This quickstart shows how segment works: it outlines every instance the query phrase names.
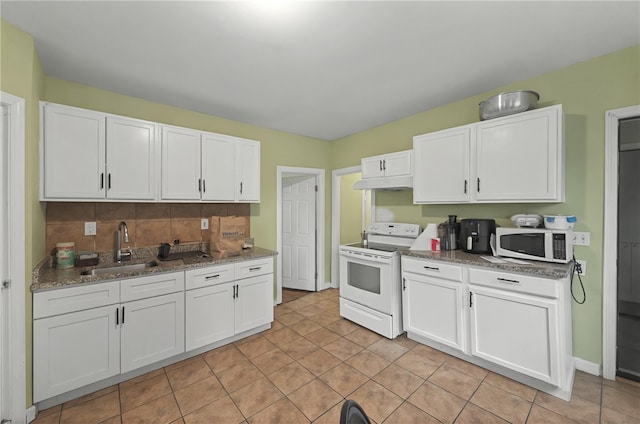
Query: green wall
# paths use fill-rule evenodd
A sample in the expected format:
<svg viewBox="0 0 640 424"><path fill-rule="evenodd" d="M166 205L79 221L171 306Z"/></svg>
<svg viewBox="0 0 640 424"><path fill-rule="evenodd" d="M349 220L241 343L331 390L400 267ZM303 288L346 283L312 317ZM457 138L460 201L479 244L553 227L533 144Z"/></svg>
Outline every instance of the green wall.
<svg viewBox="0 0 640 424"><path fill-rule="evenodd" d="M359 158L412 148L412 136L478 121L478 102L500 92L518 89L531 89L541 94L540 107L562 104L565 116L565 138L566 202L561 204L431 205L412 205L412 191L392 192L377 192L375 205L393 210L397 221L415 223L442 222L448 214L456 214L461 218L496 218L499 223L508 224L510 216L516 213L559 213L574 214L579 218L575 231L591 231L591 246L574 248L576 257L587 261L588 269L584 281L588 300L584 305L573 304L573 324L574 356L597 363L602 362L602 290L604 179L604 139L605 111L640 104L640 44L632 47L539 76L445 105L347 137L333 142L332 161L334 169L352 166L361 163Z"/></svg>
<svg viewBox="0 0 640 424"><path fill-rule="evenodd" d="M38 102L41 96L44 82L44 73L32 37L7 22L0 20L0 90L24 99L25 103L25 265L25 275L29 280L24 282L25 296L26 328L25 332L26 344L26 370L27 390L26 397L27 407L32 404L31 388L32 372L32 327L31 323L32 309L32 299L29 291L31 270L45 255L45 228L44 205L38 201L39 182L38 184L39 115Z"/></svg>
<svg viewBox="0 0 640 424"><path fill-rule="evenodd" d="M343 175L340 179L340 244L344 244L357 242L361 240L362 220L362 191L353 189L353 184L357 181L361 179L361 172L351 174Z"/></svg>

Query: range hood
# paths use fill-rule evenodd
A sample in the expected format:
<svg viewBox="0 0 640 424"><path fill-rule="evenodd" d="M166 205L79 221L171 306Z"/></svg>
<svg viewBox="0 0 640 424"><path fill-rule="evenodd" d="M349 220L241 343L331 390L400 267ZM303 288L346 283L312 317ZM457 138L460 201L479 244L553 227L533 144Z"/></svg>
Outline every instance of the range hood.
<svg viewBox="0 0 640 424"><path fill-rule="evenodd" d="M363 190L408 190L413 188L413 176L406 175L404 176L395 176L371 178L362 179L356 182L353 186L354 189Z"/></svg>

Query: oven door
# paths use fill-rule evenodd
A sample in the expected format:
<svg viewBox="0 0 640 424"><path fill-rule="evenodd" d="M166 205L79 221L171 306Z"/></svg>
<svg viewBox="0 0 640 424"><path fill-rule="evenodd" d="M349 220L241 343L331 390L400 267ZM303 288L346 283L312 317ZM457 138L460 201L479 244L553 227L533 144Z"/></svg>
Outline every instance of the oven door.
<svg viewBox="0 0 640 424"><path fill-rule="evenodd" d="M392 289L394 284L399 284L399 273L398 268L399 256L385 257L374 254L340 249L340 296L344 298L387 314L391 314L394 298Z"/></svg>

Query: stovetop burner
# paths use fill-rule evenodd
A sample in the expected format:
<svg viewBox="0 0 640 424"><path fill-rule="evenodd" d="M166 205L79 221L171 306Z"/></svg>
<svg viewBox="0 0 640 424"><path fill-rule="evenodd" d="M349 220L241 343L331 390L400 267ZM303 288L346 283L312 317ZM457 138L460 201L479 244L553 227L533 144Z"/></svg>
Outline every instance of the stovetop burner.
<svg viewBox="0 0 640 424"><path fill-rule="evenodd" d="M374 243L370 243L367 245L365 245L361 243L350 243L352 244L347 244L344 246L366 249L389 252L395 252L399 249L398 246L396 246Z"/></svg>

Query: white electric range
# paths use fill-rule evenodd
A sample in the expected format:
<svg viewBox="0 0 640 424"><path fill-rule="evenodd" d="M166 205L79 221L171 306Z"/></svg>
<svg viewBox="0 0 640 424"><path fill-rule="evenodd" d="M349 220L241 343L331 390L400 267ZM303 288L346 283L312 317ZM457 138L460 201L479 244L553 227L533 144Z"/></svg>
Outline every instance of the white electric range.
<svg viewBox="0 0 640 424"><path fill-rule="evenodd" d="M368 228L368 244L357 243L340 246L340 312L341 316L391 339L395 338L403 332L402 319L402 293L399 249L408 249L420 234L420 226L416 224L398 223L371 223Z"/></svg>

